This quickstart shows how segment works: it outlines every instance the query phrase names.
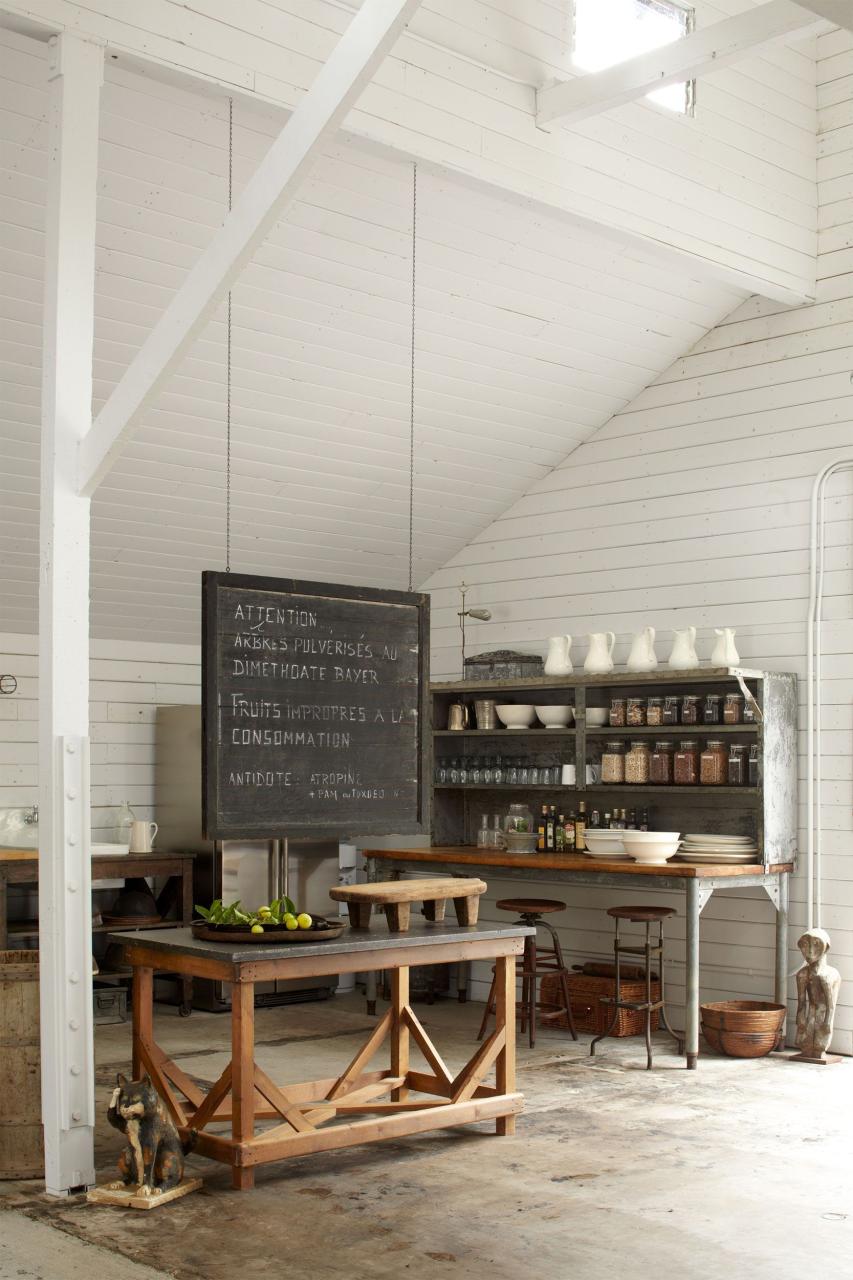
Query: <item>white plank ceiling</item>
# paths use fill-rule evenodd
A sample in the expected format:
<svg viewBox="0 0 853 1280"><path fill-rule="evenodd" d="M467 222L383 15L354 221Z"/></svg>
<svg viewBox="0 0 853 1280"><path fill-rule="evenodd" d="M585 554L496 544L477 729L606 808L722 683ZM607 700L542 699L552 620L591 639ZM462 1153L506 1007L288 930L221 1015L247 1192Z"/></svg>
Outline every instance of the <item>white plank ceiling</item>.
<svg viewBox="0 0 853 1280"><path fill-rule="evenodd" d="M626 404L743 298L736 290L706 281L686 260L683 272L562 218L421 166L418 177L418 280L416 381L415 584L424 581ZM406 586L408 554L411 164L340 137L319 162L284 222L242 276L233 294L233 570L393 587ZM93 634L102 637L195 642L199 632L199 575L204 568L223 568L225 492L225 307L193 348L93 502ZM113 69L108 72L102 107L94 405L99 408L204 244L222 222L227 199L227 103ZM0 493L0 630L32 632L37 624L39 414L46 110L44 46L7 32L0 34L3 69L0 85L0 336L4 380ZM235 106L234 186L238 190L268 146L281 120Z"/></svg>

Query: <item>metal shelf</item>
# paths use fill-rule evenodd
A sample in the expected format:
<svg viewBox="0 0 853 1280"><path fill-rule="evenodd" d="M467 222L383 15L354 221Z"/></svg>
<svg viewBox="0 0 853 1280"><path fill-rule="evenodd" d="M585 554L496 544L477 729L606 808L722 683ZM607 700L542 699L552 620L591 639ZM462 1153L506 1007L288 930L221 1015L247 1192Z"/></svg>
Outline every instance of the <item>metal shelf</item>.
<svg viewBox="0 0 853 1280"><path fill-rule="evenodd" d="M434 788L438 790L477 791L509 791L520 794L530 791L537 792L560 792L564 794L576 794L582 798L586 795L620 792L636 795L662 794L673 795L697 795L729 794L747 797L758 797L761 789L744 786L698 785L690 786L635 784L591 784L583 788L564 786L560 784L511 784L435 783Z"/></svg>

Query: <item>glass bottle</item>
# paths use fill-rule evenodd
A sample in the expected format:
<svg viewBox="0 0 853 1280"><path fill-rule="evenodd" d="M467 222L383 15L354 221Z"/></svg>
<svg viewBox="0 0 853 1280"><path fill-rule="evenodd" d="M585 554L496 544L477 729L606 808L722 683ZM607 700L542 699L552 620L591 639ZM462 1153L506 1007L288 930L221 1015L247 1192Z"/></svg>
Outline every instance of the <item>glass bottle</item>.
<svg viewBox="0 0 853 1280"><path fill-rule="evenodd" d="M586 824L586 806L585 801L579 801L578 811L575 820L575 851L582 852L586 850L585 836Z"/></svg>
<svg viewBox="0 0 853 1280"><path fill-rule="evenodd" d="M609 725L612 727L625 727L626 723L626 699L614 697L611 699L609 713Z"/></svg>
<svg viewBox="0 0 853 1280"><path fill-rule="evenodd" d="M628 727L640 727L646 725L646 715L647 711L645 698L640 697L629 697L627 700L626 715L626 723Z"/></svg>
<svg viewBox="0 0 853 1280"><path fill-rule="evenodd" d="M479 757L473 757L470 761L468 780L472 785L479 785L482 779L481 761Z"/></svg>
<svg viewBox="0 0 853 1280"><path fill-rule="evenodd" d="M460 772L458 758L452 758L450 762L450 766L449 781L453 784L458 784L460 780L459 774Z"/></svg>
<svg viewBox="0 0 853 1280"><path fill-rule="evenodd" d="M459 761L459 780L460 784L465 784L469 781L468 762L467 757L461 757Z"/></svg>
<svg viewBox="0 0 853 1280"><path fill-rule="evenodd" d="M478 830L477 845L480 848L488 848L492 842L491 835L490 819L488 813L483 813L480 817L480 825Z"/></svg>
<svg viewBox="0 0 853 1280"><path fill-rule="evenodd" d="M116 841L128 849L130 845L132 823L136 820L135 815L128 802L124 800L117 810L115 829Z"/></svg>
<svg viewBox="0 0 853 1280"><path fill-rule="evenodd" d="M505 771L502 757L499 755L494 758L492 774L492 780L495 785L502 785L505 779Z"/></svg>
<svg viewBox="0 0 853 1280"><path fill-rule="evenodd" d="M713 725L721 723L721 695L710 693L705 696L703 707L703 723Z"/></svg>
<svg viewBox="0 0 853 1280"><path fill-rule="evenodd" d="M699 695L684 695L681 702L681 723L687 725L695 725L699 723L699 704L700 700Z"/></svg>
<svg viewBox="0 0 853 1280"><path fill-rule="evenodd" d="M493 762L492 758L487 756L483 758L482 765L482 783L485 785L491 785L493 778Z"/></svg>
<svg viewBox="0 0 853 1280"><path fill-rule="evenodd" d="M575 818L572 812L567 817L564 825L563 842L563 848L565 853L573 853L575 850Z"/></svg>
<svg viewBox="0 0 853 1280"><path fill-rule="evenodd" d="M543 803L537 825L537 852L543 852L547 849L548 831L548 805Z"/></svg>
<svg viewBox="0 0 853 1280"><path fill-rule="evenodd" d="M675 725L679 723L680 699L676 696L670 695L665 697L663 701L662 724L667 725Z"/></svg>
<svg viewBox="0 0 853 1280"><path fill-rule="evenodd" d="M507 764L507 783L510 785L517 785L519 781L519 777L518 762L515 760L509 760Z"/></svg>
<svg viewBox="0 0 853 1280"><path fill-rule="evenodd" d="M437 761L436 768L436 783L440 785L446 784L448 777L448 763L446 758L441 758Z"/></svg>

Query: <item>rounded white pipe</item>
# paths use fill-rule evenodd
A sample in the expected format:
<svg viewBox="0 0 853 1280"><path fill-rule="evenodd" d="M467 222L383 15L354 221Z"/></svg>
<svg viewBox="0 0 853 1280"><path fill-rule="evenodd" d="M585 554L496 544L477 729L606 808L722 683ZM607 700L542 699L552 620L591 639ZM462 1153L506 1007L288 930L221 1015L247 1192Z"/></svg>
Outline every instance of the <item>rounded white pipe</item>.
<svg viewBox="0 0 853 1280"><path fill-rule="evenodd" d="M820 696L822 647L821 640L821 618L823 594L825 525L824 516L825 487L830 477L840 471L853 470L853 457L842 456L829 463L817 474L812 487L810 509L810 547L809 598L807 622L807 834L806 857L807 901L807 928L821 925L821 844L822 832L820 790L822 781L821 714Z"/></svg>

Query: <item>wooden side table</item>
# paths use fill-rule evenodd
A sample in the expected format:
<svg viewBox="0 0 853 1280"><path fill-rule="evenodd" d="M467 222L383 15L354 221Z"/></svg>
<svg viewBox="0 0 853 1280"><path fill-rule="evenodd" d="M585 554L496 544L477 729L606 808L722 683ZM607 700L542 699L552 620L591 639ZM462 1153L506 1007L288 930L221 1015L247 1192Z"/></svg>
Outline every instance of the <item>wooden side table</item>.
<svg viewBox="0 0 853 1280"><path fill-rule="evenodd" d="M157 899L157 909L163 916L175 911L175 918L145 928L166 929L191 922L193 910L193 867L194 853L181 851L97 857L92 858L92 879L125 879L133 877L157 877L166 881ZM0 950L5 950L16 937L38 937L38 921L29 922L23 929L8 924L8 885L38 885L39 858L37 850L19 849L0 851ZM192 978L182 975L180 1013L186 1017L192 1010ZM93 925L93 934L116 932L117 925Z"/></svg>
<svg viewBox="0 0 853 1280"><path fill-rule="evenodd" d="M148 1071L184 1138L192 1134L196 1152L231 1166L234 1188L251 1189L256 1166L298 1156L494 1118L498 1134L511 1134L524 1102L515 1085L515 962L531 929L514 924L462 926L415 920L407 935L348 930L340 939L296 945L203 942L194 938L190 929L110 935L113 941L120 942L133 969L133 1076ZM337 1077L278 1085L256 1063L254 1053L254 983L355 972L378 967L392 971L392 1003L352 1060ZM155 1043L153 1021L153 976L159 970L215 978L232 983L232 1049L230 1061L206 1093ZM458 1073L450 1073L409 1003L409 966L478 959L495 960L497 1000L495 1029ZM390 1068L367 1071L372 1058L387 1039L389 1045ZM414 1040L429 1065L427 1073L410 1069L410 1043ZM210 1124L228 1123L231 1135L207 1131ZM484 1082L494 1068L495 1085ZM259 1121L273 1125L259 1132Z"/></svg>

